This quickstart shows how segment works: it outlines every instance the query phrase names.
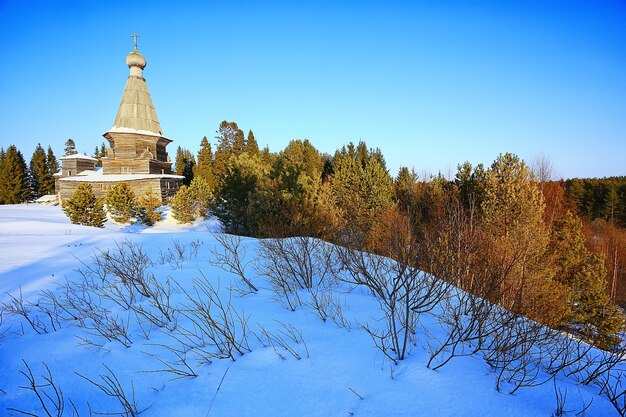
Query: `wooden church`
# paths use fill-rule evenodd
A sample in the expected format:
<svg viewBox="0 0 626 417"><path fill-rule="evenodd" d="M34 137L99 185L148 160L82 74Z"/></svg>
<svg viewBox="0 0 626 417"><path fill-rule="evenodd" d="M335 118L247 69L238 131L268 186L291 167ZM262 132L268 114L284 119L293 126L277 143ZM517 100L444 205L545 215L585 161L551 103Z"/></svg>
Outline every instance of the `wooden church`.
<svg viewBox="0 0 626 417"><path fill-rule="evenodd" d="M62 169L56 180L57 192L61 200L69 198L80 184L85 182L90 183L96 196L103 197L116 182L126 182L137 196L143 196L149 187L155 195L161 195L163 201L174 195L182 183L183 177L172 173L171 164L166 148L172 141L164 136L142 71L146 66L146 60L137 50L137 35L132 35L135 37L134 50L126 56L126 63L130 70L119 108L112 128L103 134L109 143L106 156L101 159L103 167L96 167L97 160L89 156L78 154L61 157Z"/></svg>

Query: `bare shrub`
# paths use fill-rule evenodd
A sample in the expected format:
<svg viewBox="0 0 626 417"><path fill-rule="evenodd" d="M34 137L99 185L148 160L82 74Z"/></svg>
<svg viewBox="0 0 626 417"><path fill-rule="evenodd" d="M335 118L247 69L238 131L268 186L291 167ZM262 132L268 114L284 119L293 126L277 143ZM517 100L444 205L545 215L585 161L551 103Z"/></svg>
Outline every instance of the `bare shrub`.
<svg viewBox="0 0 626 417"><path fill-rule="evenodd" d="M163 359L161 353L157 354L148 353L144 352L158 361L164 367L159 369L153 370L141 371L148 373L168 373L173 375L172 380L191 377L192 378L196 377L197 375L190 363L190 353L192 350L189 346L174 337L173 338L179 342L177 347L166 344L156 344L152 345L160 348L166 351L173 356L173 359Z"/></svg>
<svg viewBox="0 0 626 417"><path fill-rule="evenodd" d="M310 358L308 348L300 330L296 329L292 324L286 324L279 321L275 321L280 325L280 328L273 332L268 331L266 328L259 324L258 325L260 334L254 334L264 347L272 347L274 351L280 358L284 360L286 359L285 355L288 354L298 360L302 360L302 356L291 343L300 344L304 346L306 357Z"/></svg>
<svg viewBox="0 0 626 417"><path fill-rule="evenodd" d="M242 243L243 239L241 236L221 233L212 233L213 236L221 246L223 250L212 249L211 252L213 258L210 262L211 265L216 266L225 271L237 275L245 285L248 291L254 293L259 292L257 288L246 275L245 271L250 261L245 261L246 257L246 248Z"/></svg>
<svg viewBox="0 0 626 417"><path fill-rule="evenodd" d="M420 271L417 267L405 262L393 260L389 258L361 251L341 247L338 251L343 264L349 275L346 279L350 283L366 287L377 300L384 315L383 320L385 324L383 328L375 328L365 325L364 329L369 333L378 348L390 359L394 361L403 360L407 354L414 339L417 320L419 315L431 311L448 292L449 285L444 281L436 278L430 274Z"/></svg>
<svg viewBox="0 0 626 417"><path fill-rule="evenodd" d="M114 399L121 408L119 411L95 412L91 410L91 414L102 415L115 415L129 417L133 417L138 416L150 407L151 405L145 408L139 409L138 401L135 397L134 383L131 381L130 393L126 391L113 371L105 364L102 364L108 373L98 375L99 380L91 379L79 373L77 375L97 388L108 397Z"/></svg>
<svg viewBox="0 0 626 417"><path fill-rule="evenodd" d="M234 361L237 355L241 355L250 350L248 342L248 319L245 314L236 312L231 303L232 291L230 291L227 300L221 298L219 292L219 281L215 287L201 272L202 278L194 278L194 296L183 289L186 299L186 305L181 309L181 313L191 321L191 327L179 327L177 334L184 344L190 347L200 356L209 359L230 359Z"/></svg>
<svg viewBox="0 0 626 417"><path fill-rule="evenodd" d="M56 331L59 326L58 322L52 312L48 311L44 309L44 314L47 318L46 320L42 319L38 313L38 305L28 302L23 299L23 295L21 287L20 287L18 295L7 294L9 297L9 301L4 303L2 307L5 312L9 314L13 314L19 316L24 319L33 330L38 334L48 333L50 331Z"/></svg>
<svg viewBox="0 0 626 417"><path fill-rule="evenodd" d="M194 259L198 256L199 249L202 245L201 241L196 239L188 244L181 243L179 239L172 239L173 247L168 249L164 252L159 249L159 263L163 265L168 264L173 269L181 270L185 261Z"/></svg>
<svg viewBox="0 0 626 417"><path fill-rule="evenodd" d="M95 265L107 274L112 275L120 279L121 283L125 285L131 293L135 290L144 297L150 297L151 293L148 284L148 274L147 269L153 264L148 255L144 251L141 246L129 240L124 240L121 242L116 242L116 250L113 251L109 250L100 251L98 255L93 258Z"/></svg>
<svg viewBox="0 0 626 417"><path fill-rule="evenodd" d="M9 407L6 411L11 411L21 415L32 416L36 416L61 417L67 415L74 417L79 417L79 412L71 399L65 397L61 388L55 382L48 366L43 362L46 373L40 377L41 381L36 379L28 363L23 358L22 361L26 370L20 370L20 374L24 376L28 385L20 386L20 388L30 391L36 398L41 410L36 415L34 411L27 411L20 409Z"/></svg>
<svg viewBox="0 0 626 417"><path fill-rule="evenodd" d="M328 314L316 309L326 307L325 300L320 298L325 289L332 287L335 279L336 271L335 257L332 246L318 239L304 236L281 239L268 239L260 241L259 261L256 265L257 272L261 275L268 277L273 288L276 300L289 310L293 311L303 304L298 291L304 289L310 292L312 300L312 306L324 317Z"/></svg>

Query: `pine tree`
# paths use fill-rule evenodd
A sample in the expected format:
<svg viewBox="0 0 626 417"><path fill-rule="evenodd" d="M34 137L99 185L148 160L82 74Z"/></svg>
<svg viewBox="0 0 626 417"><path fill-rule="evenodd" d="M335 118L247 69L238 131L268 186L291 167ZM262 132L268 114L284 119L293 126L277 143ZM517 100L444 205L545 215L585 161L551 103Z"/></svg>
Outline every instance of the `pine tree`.
<svg viewBox="0 0 626 417"><path fill-rule="evenodd" d="M257 207L253 206L254 198L262 181L268 179L270 167L264 163L260 156L253 157L244 152L240 155L232 157L229 165L217 189L212 210L223 226L225 231L238 234L253 235L258 232L259 220Z"/></svg>
<svg viewBox="0 0 626 417"><path fill-rule="evenodd" d="M202 218L206 217L210 205L212 200L212 192L211 188L208 183L204 178L200 177L194 178L189 187L189 191L191 194L196 215Z"/></svg>
<svg viewBox="0 0 626 417"><path fill-rule="evenodd" d="M200 145L200 149L198 153L197 165L196 165L194 173L194 178L201 178L205 180L212 191L214 189L213 164L213 154L211 146L208 140L205 135L202 140Z"/></svg>
<svg viewBox="0 0 626 417"><path fill-rule="evenodd" d="M557 279L570 289L570 303L571 313L567 319L569 323L583 324L581 330L584 334L601 347L608 348L615 339L614 335L620 330L624 322L624 314L615 306L611 302L606 290L606 272L603 260L586 249L582 222L569 211L562 218L555 221L551 236L550 251L554 257Z"/></svg>
<svg viewBox="0 0 626 417"><path fill-rule="evenodd" d="M111 188L107 194L106 199L107 208L113 220L119 223L127 223L135 214L137 206L136 198L134 193L128 185L124 182L118 182Z"/></svg>
<svg viewBox="0 0 626 417"><path fill-rule="evenodd" d="M615 219L621 216L620 204L620 200L619 196L615 187L614 186L609 189L604 200L604 206L603 210L606 220L613 224L615 223Z"/></svg>
<svg viewBox="0 0 626 417"><path fill-rule="evenodd" d="M103 141L100 148L100 158L108 157L107 156L106 147L106 145Z"/></svg>
<svg viewBox="0 0 626 417"><path fill-rule="evenodd" d="M147 188L145 195L140 198L137 203L137 216L140 222L148 226L152 226L161 220L161 211L156 211L156 209L162 205L161 199L153 193L152 188Z"/></svg>
<svg viewBox="0 0 626 417"><path fill-rule="evenodd" d="M46 194L54 194L56 190L55 189L55 179L54 175L59 171L59 165L51 147L49 146L47 150L46 162L46 166L47 174L43 183L43 188L42 192Z"/></svg>
<svg viewBox="0 0 626 417"><path fill-rule="evenodd" d="M171 198L169 203L174 217L179 223L191 223L195 218L195 211L193 197L188 186L184 185L179 188L177 193Z"/></svg>
<svg viewBox="0 0 626 417"><path fill-rule="evenodd" d="M235 122L222 121L218 129L216 138L218 141L217 148L215 153L214 168L213 172L218 184L227 171L229 165L229 161L232 156L237 156L246 150L246 143L243 131L238 126Z"/></svg>
<svg viewBox="0 0 626 417"><path fill-rule="evenodd" d="M546 255L549 241L549 232L544 225L543 218L544 203L542 194L527 165L515 155L507 153L498 157L486 174L483 200L481 205L482 213L481 231L484 237L486 251L483 256L490 269L490 275L494 285L491 299L507 308L550 326L560 325L567 313L567 291L565 287L553 279L554 273L549 267L549 263Z"/></svg>
<svg viewBox="0 0 626 417"><path fill-rule="evenodd" d="M76 147L75 143L73 139L69 138L65 143L64 156L73 155L73 154L77 154Z"/></svg>
<svg viewBox="0 0 626 417"><path fill-rule="evenodd" d="M46 153L40 143L38 144L30 160L31 186L33 197L37 198L47 193L46 186L46 181L48 174L46 163Z"/></svg>
<svg viewBox="0 0 626 417"><path fill-rule="evenodd" d="M10 145L5 152L4 159L2 165L0 175L0 196L4 204L18 204L27 201L31 194L30 185L30 175L26 163L22 154L14 145Z"/></svg>
<svg viewBox="0 0 626 417"><path fill-rule="evenodd" d="M81 183L71 197L63 202L63 210L72 223L96 227L103 227L106 220L106 213L104 209L102 201L96 197L90 184L88 183Z"/></svg>

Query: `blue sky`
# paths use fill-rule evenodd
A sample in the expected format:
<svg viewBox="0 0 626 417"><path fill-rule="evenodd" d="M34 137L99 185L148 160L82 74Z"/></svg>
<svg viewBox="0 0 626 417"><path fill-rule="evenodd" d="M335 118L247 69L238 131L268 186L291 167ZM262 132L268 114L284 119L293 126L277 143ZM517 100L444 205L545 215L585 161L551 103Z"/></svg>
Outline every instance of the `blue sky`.
<svg viewBox="0 0 626 417"><path fill-rule="evenodd" d="M243 130L252 129L260 144L276 152L294 138L309 139L322 152L330 152L350 141L365 140L370 147L381 147L393 175L402 164L420 172L455 172L458 162L491 163L499 153L514 152L529 161L541 153L548 157L563 178L626 175L626 1L595 0L374 2L368 1L262 2L258 1L164 2L130 1L118 2L1 0L0 5L0 147L15 143L29 159L38 141L61 154L66 138L74 138L80 150L91 154L113 122L128 72L124 59L132 49L131 32L140 33L139 49L149 62L144 72L165 135L175 141L168 150L172 155L177 145L196 151L203 135L212 139L221 120L236 121Z"/></svg>

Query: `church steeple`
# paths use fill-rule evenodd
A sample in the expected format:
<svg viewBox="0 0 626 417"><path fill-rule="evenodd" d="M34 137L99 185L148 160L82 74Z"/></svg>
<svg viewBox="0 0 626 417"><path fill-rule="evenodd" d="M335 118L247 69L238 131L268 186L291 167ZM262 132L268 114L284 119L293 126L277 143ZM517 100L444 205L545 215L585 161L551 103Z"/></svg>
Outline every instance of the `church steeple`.
<svg viewBox="0 0 626 417"><path fill-rule="evenodd" d="M125 58L130 71L115 120L112 128L102 135L110 142L110 147L107 151L107 157L102 159L102 168L104 175L111 174L154 174L167 175L171 174L171 166L166 149L171 140L163 136L159 121L145 80L143 76L143 70L146 65L146 60L137 49L137 35L134 33L134 48Z"/></svg>
<svg viewBox="0 0 626 417"><path fill-rule="evenodd" d="M110 131L136 131L148 134L163 135L157 115L145 80L143 77L143 70L146 66L146 59L137 51L137 34L133 34L134 40L134 50L129 53L126 57L126 63L130 69L130 74L127 81L113 127Z"/></svg>

